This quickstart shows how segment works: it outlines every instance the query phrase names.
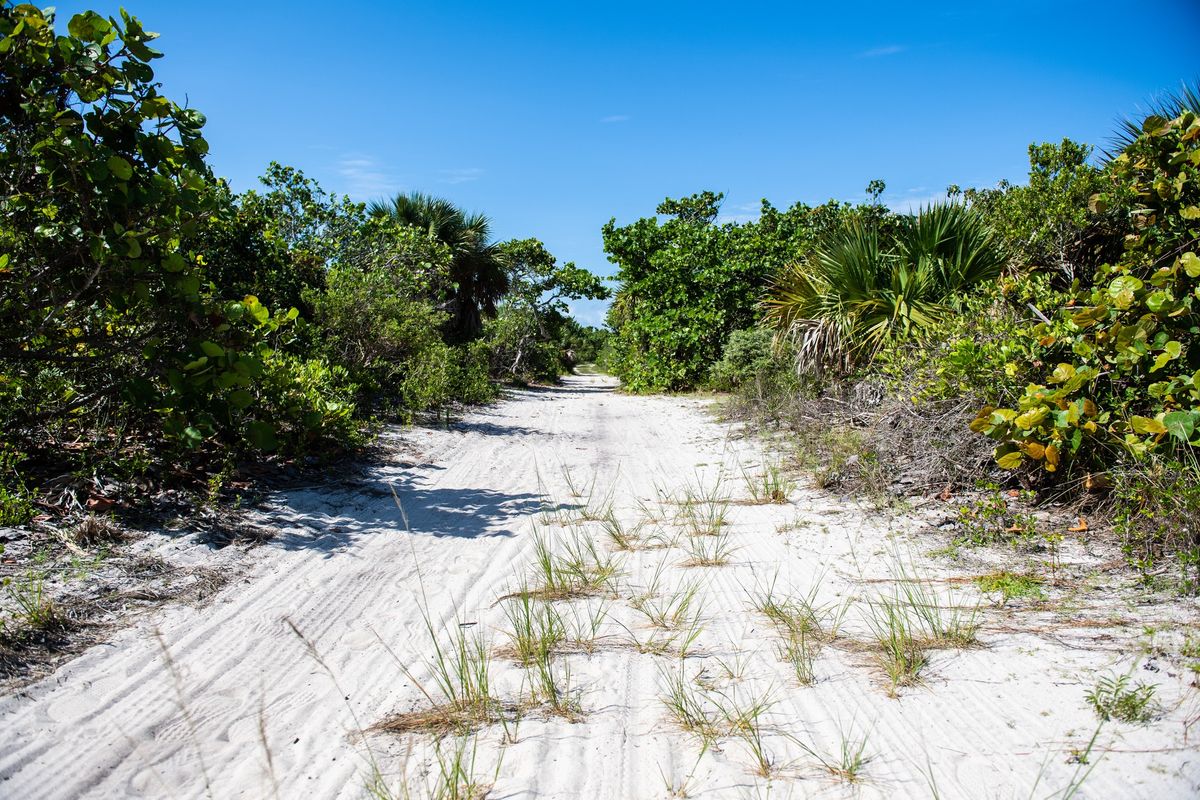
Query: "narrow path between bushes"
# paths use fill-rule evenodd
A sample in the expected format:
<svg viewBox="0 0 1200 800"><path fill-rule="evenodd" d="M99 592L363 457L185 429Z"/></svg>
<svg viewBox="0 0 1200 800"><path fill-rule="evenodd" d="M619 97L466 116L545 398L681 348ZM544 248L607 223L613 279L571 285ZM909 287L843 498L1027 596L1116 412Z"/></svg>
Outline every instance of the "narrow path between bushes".
<svg viewBox="0 0 1200 800"><path fill-rule="evenodd" d="M966 580L970 574L924 555L941 544L916 515L895 516L807 488L782 486L786 502L754 502L752 489L772 488L780 458L709 414L700 398L622 396L605 376L575 376L553 389L524 390L447 428L392 429L385 434L396 454L359 485L330 484L274 495L258 521L278 528L251 572L202 609L183 605L161 609L20 693L0 699L0 796L17 798L136 797L350 798L363 796L372 773L397 797L405 783L436 782L439 768L431 734L359 732L407 711L439 711L430 627L445 648L461 631L488 644L493 705L468 745L476 776L498 798L801 797L964 797L1057 797L1086 775L1082 797L1189 797L1200 791L1196 677L1140 656L1147 619L1196 621L1195 604L1137 605L1115 592L1106 605L1013 601L1001 609ZM551 605L568 632L549 664L565 699L555 714L535 676L508 657L511 593L539 586L533 562L538 543L597 580ZM1099 722L1086 697L1101 677L1131 672L1155 690L1149 723ZM880 627L897 608L915 675L888 674Z"/></svg>

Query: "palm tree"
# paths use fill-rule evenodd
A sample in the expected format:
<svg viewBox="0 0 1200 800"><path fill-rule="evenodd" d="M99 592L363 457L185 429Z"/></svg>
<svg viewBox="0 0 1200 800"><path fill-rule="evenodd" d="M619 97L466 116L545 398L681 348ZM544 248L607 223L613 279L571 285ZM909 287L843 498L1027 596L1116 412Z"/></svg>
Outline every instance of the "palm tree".
<svg viewBox="0 0 1200 800"><path fill-rule="evenodd" d="M482 314L495 316L497 303L508 290L509 281L505 264L497 245L491 241L490 220L483 214L467 214L450 201L418 192L399 194L389 201L375 201L368 208L370 214L380 216L388 216L403 224L423 229L450 248L451 254L450 276L454 287L444 307L452 313L451 329L457 337L465 339L477 335L482 327Z"/></svg>
<svg viewBox="0 0 1200 800"><path fill-rule="evenodd" d="M998 240L978 214L960 203L934 205L901 220L896 240L890 248L882 248L876 228L857 220L819 244L808 259L786 267L772 285L763 304L767 324L794 342L800 371L818 374L829 368L845 372L876 353L886 341L923 334L951 310L952 297L963 290L999 275L1006 261Z"/></svg>

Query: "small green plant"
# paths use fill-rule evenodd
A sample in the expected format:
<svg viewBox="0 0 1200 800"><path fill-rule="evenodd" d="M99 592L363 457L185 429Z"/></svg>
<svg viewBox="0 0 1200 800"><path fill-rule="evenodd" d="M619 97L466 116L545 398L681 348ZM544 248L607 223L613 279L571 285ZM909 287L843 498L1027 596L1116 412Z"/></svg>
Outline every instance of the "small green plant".
<svg viewBox="0 0 1200 800"><path fill-rule="evenodd" d="M682 499L678 500L678 510L677 519L689 536L718 536L728 521L729 498L721 492L722 482L718 479L711 488L706 488L699 481L696 486L689 485L683 490Z"/></svg>
<svg viewBox="0 0 1200 800"><path fill-rule="evenodd" d="M690 627L694 625L699 615L697 596L700 584L693 582L665 596L642 596L630 602L632 607L646 616L652 626L663 629L672 630L685 626Z"/></svg>
<svg viewBox="0 0 1200 800"><path fill-rule="evenodd" d="M544 653L553 653L566 639L565 625L560 615L552 604L535 598L527 589L523 589L508 599L505 609L510 628L508 634L511 641L511 649L517 661L524 665L531 665Z"/></svg>
<svg viewBox="0 0 1200 800"><path fill-rule="evenodd" d="M702 566L706 567L723 566L728 564L734 549L729 540L728 534L724 533L709 535L696 535L687 537L685 548L689 557L683 562L683 566Z"/></svg>
<svg viewBox="0 0 1200 800"><path fill-rule="evenodd" d="M778 647L778 652L781 659L791 665L797 680L801 685L811 685L817 680L814 668L814 661L822 646L821 640L802 629L789 630L784 636L781 643Z"/></svg>
<svg viewBox="0 0 1200 800"><path fill-rule="evenodd" d="M559 540L556 547L552 546L549 539L544 533L536 532L534 540L534 570L536 585L522 590L534 593L544 599L563 599L597 594L617 576L619 569L618 561L611 555L602 554L593 541L576 529L567 537Z"/></svg>
<svg viewBox="0 0 1200 800"><path fill-rule="evenodd" d="M979 546L1006 543L1016 546L1027 546L1039 539L1036 517L1030 513L1018 510L1009 500L996 484L986 483L982 485L983 494L969 504L958 506L959 533L957 537L960 544ZM1030 503L1035 497L1033 492L1021 490L1014 499L1024 503Z"/></svg>
<svg viewBox="0 0 1200 800"><path fill-rule="evenodd" d="M782 635L789 636L801 631L813 640L829 640L836 637L848 605L818 604L817 597L820 587L819 580L804 594L780 592L776 590L777 574L765 588L757 588L749 597L753 608L766 616Z"/></svg>
<svg viewBox="0 0 1200 800"><path fill-rule="evenodd" d="M1030 574L1020 574L1007 571L1001 571L979 576L974 579L980 590L986 593L997 593L1001 595L1000 605L1006 605L1010 599L1019 598L1045 599L1042 588L1044 581L1041 577Z"/></svg>
<svg viewBox="0 0 1200 800"><path fill-rule="evenodd" d="M15 629L11 635L19 636L32 631L46 631L64 625L64 620L57 607L47 594L45 588L46 573L31 570L21 577L6 577L0 583L13 606L10 617Z"/></svg>
<svg viewBox="0 0 1200 800"><path fill-rule="evenodd" d="M739 738L745 743L751 754L755 765L755 774L764 778L770 778L777 768L776 760L766 744L763 718L774 704L769 692L760 695L747 697L743 700L727 694L721 694L716 702L730 734Z"/></svg>
<svg viewBox="0 0 1200 800"><path fill-rule="evenodd" d="M1102 677L1094 688L1086 693L1086 698L1099 718L1104 721L1115 720L1135 724L1146 724L1153 720L1157 712L1154 685L1141 683L1133 684L1129 675Z"/></svg>
<svg viewBox="0 0 1200 800"><path fill-rule="evenodd" d="M961 606L940 597L928 581L911 576L900 564L898 583L904 605L914 614L929 644L941 644L962 648L976 643L979 624L979 605Z"/></svg>
<svg viewBox="0 0 1200 800"><path fill-rule="evenodd" d="M866 621L873 635L878 648L879 663L890 681L889 696L895 697L898 688L916 683L922 670L929 661L922 630L910 607L898 596L881 596L867 604L869 611Z"/></svg>
<svg viewBox="0 0 1200 800"><path fill-rule="evenodd" d="M721 734L717 710L704 691L692 680L688 678L682 658L674 671L669 671L664 668L660 670L660 676L663 687L662 701L673 719L681 729L697 736L706 748L715 743Z"/></svg>
<svg viewBox="0 0 1200 800"><path fill-rule="evenodd" d="M447 748L442 740L435 741L435 755L439 771L429 792L430 800L483 800L491 793L492 783L483 783L476 775L477 738L455 737L453 744Z"/></svg>
<svg viewBox="0 0 1200 800"><path fill-rule="evenodd" d="M795 488L795 481L788 477L780 465L774 463L765 465L763 472L756 474L750 473L743 469L742 474L748 492L753 502L757 504L782 504L787 502L790 494Z"/></svg>
<svg viewBox="0 0 1200 800"><path fill-rule="evenodd" d="M861 780L863 770L872 757L867 753L868 735L855 736L844 729L839 729L839 745L836 753L827 753L796 739L800 747L819 762L822 767L833 776L847 783L856 783Z"/></svg>
<svg viewBox="0 0 1200 800"><path fill-rule="evenodd" d="M602 528L614 548L619 551L631 551L642 549L645 545L645 539L643 533L644 523L638 523L631 527L625 527L615 513L610 512L606 518L601 521Z"/></svg>

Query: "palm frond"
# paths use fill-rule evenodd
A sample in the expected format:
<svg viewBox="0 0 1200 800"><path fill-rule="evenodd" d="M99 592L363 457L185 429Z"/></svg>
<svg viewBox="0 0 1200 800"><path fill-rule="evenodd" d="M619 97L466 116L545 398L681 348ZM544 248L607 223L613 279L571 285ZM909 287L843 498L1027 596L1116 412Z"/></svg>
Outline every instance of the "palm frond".
<svg viewBox="0 0 1200 800"><path fill-rule="evenodd" d="M1167 120L1172 120L1187 111L1200 114L1200 79L1190 83L1186 82L1182 83L1179 90L1161 94L1150 101L1144 110L1134 116L1122 118L1117 123L1117 129L1103 153L1105 161L1110 160L1121 154L1143 133L1145 121L1151 117L1157 117Z"/></svg>

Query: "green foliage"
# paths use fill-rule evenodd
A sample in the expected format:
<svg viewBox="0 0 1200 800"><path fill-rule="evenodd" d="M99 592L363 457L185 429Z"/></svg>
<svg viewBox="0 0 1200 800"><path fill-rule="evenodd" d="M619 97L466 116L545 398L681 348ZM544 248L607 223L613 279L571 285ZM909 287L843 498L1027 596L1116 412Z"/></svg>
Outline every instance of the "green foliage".
<svg viewBox="0 0 1200 800"><path fill-rule="evenodd" d="M1116 720L1133 724L1146 724L1153 720L1158 710L1154 702L1155 687L1150 684L1139 683L1133 685L1129 675L1102 677L1094 688L1086 693L1087 700L1101 721Z"/></svg>
<svg viewBox="0 0 1200 800"><path fill-rule="evenodd" d="M727 341L721 359L712 366L708 384L717 390L731 391L751 380L787 367L774 358L773 335L766 329L756 327L732 332Z"/></svg>
<svg viewBox="0 0 1200 800"><path fill-rule="evenodd" d="M1041 383L1030 384L1014 408L984 406L971 428L1001 442L995 455L1001 467L1017 468L1030 459L1052 473L1070 456L1085 455L1098 460L1104 448L1122 447L1135 456L1194 445L1200 413L1200 352L1191 346L1200 321L1193 306L1200 295L1200 143L1200 119L1189 111L1172 120L1154 116L1145 119L1140 136L1107 167L1108 190L1092 198L1091 206L1099 212L1117 208L1128 217L1135 232L1127 237L1123 257L1098 269L1092 287L1051 321L1033 328L1047 352L1038 362L1056 365Z"/></svg>
<svg viewBox="0 0 1200 800"><path fill-rule="evenodd" d="M1042 589L1045 580L1035 575L1019 574L1005 571L1002 571L976 577L975 582L984 593L997 593L1002 596L1001 605L1005 604L1013 598L1025 598L1042 599L1044 595Z"/></svg>
<svg viewBox="0 0 1200 800"><path fill-rule="evenodd" d="M1113 528L1130 562L1150 580L1152 575L1162 576L1164 566L1173 564L1178 576L1176 587L1181 593L1200 594L1200 530L1193 521L1200 518L1200 475L1194 462L1182 463L1153 459L1148 462L1113 471L1113 496L1116 501Z"/></svg>
<svg viewBox="0 0 1200 800"><path fill-rule="evenodd" d="M138 382L155 375L198 338L179 323L190 316L204 321L211 310L202 293L203 270L181 241L213 208L211 177L204 161L203 114L180 106L158 93L149 62L160 55L147 44L155 38L126 13L119 22L87 12L71 19L67 36L55 36L52 17L29 5L0 7L0 179L7 187L20 187L0 200L0 337L6 342L0 372L9 431L26 430L43 418L93 413L99 395L140 394Z"/></svg>
<svg viewBox="0 0 1200 800"><path fill-rule="evenodd" d="M449 286L440 301L445 303L451 311L450 332L459 339L470 339L482 330L482 315L494 316L498 302L508 290L508 275L498 245L491 241L491 222L485 215L467 213L447 200L414 192L395 196L391 201L372 203L368 210L371 215L422 230L449 248L451 254Z"/></svg>
<svg viewBox="0 0 1200 800"><path fill-rule="evenodd" d="M569 327L566 300L606 299L610 294L600 278L570 262L560 265L538 239L506 241L497 248L507 270L509 290L495 320L487 324L485 337L492 349L492 372L516 379L554 380L578 361L569 357L566 337L582 330L578 325Z"/></svg>
<svg viewBox="0 0 1200 800"><path fill-rule="evenodd" d="M12 449L8 444L0 441L0 526L17 525L28 521L33 514L33 508L23 476L18 466L25 457L24 454Z"/></svg>
<svg viewBox="0 0 1200 800"><path fill-rule="evenodd" d="M962 204L953 203L933 206L913 216L900 219L894 240L882 239L877 225L855 220L836 233L821 239L810 258L792 263L776 278L763 304L768 324L795 343L798 369L818 375L828 369L845 374L855 365L867 362L888 342L923 335L954 310L951 303L960 292L998 276L1005 262L1000 243L978 214Z"/></svg>
<svg viewBox="0 0 1200 800"><path fill-rule="evenodd" d="M1021 509L1019 503L1011 503L995 484L984 484L982 494L972 502L957 507L959 530L956 536L958 542L976 546L1000 543L1027 544L1038 539L1037 519L1030 513ZM1027 504L1035 498L1034 493L1029 491L1014 492L1015 499Z"/></svg>
<svg viewBox="0 0 1200 800"><path fill-rule="evenodd" d="M1108 244L1108 238L1096 236L1107 222L1088 208L1088 199L1104 188L1102 170L1087 163L1093 148L1064 138L1060 144L1046 143L1029 145L1030 170L1027 184L1015 186L1003 181L995 189L969 189L963 194L966 201L979 212L1005 243L1012 264L1022 273L1035 269L1047 269L1059 274L1068 284L1074 277L1087 277L1094 266L1089 248Z"/></svg>
<svg viewBox="0 0 1200 800"><path fill-rule="evenodd" d="M759 220L744 224L716 222L722 196L707 192L680 200L666 199L656 211L670 219L645 218L623 228L610 221L603 230L606 251L619 268L617 277L620 286L607 320L615 334L608 360L611 368L630 391L677 390L702 384L732 332L753 326L758 315L757 301L770 276L810 245L818 233L837 223L849 211L835 201L815 208L799 204L781 213L764 201Z"/></svg>

